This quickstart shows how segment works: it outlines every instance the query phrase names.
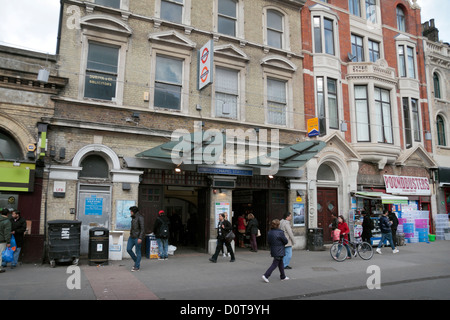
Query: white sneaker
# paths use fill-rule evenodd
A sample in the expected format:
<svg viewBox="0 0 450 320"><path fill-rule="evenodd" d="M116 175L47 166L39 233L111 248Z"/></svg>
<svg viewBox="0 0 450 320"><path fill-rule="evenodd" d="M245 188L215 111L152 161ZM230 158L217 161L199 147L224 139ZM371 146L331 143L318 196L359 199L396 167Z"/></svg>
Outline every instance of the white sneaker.
<svg viewBox="0 0 450 320"><path fill-rule="evenodd" d="M283 280L282 278L281 281L289 280L290 278L286 276Z"/></svg>
<svg viewBox="0 0 450 320"><path fill-rule="evenodd" d="M226 253L223 253L223 257L226 257L227 256Z"/></svg>
<svg viewBox="0 0 450 320"><path fill-rule="evenodd" d="M399 252L399 250L398 249L394 249L393 252L393 254L395 254Z"/></svg>
<svg viewBox="0 0 450 320"><path fill-rule="evenodd" d="M376 251L378 254L382 254L381 249L379 248L377 248Z"/></svg>
<svg viewBox="0 0 450 320"><path fill-rule="evenodd" d="M263 275L262 274L262 279L267 283L269 283L269 280Z"/></svg>

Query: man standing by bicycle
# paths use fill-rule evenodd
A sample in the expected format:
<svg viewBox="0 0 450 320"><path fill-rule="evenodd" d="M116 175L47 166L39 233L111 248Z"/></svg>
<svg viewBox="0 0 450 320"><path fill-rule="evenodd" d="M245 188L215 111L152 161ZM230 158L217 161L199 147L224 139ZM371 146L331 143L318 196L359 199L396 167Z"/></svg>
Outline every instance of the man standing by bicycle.
<svg viewBox="0 0 450 320"><path fill-rule="evenodd" d="M382 254L381 250L381 246L387 241L389 241L389 242L394 254L399 252L399 251L395 246L392 237L391 227L392 221L389 221L388 214L389 212L386 210L380 218L379 222L379 226L382 234L381 239L376 250L377 254Z"/></svg>

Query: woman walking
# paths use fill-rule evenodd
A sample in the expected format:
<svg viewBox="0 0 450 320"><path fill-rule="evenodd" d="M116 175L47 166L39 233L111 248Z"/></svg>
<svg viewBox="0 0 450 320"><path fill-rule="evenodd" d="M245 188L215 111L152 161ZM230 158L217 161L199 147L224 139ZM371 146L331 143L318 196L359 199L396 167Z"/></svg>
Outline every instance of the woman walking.
<svg viewBox="0 0 450 320"><path fill-rule="evenodd" d="M251 212L248 216L247 230L247 234L251 235L250 236L251 250L249 251L256 252L257 252L257 246L256 237L258 233L258 222L257 220Z"/></svg>
<svg viewBox="0 0 450 320"><path fill-rule="evenodd" d="M283 258L285 254L285 245L289 242L285 236L283 231L280 229L279 230L280 222L277 218L271 221L271 229L268 233L268 241L273 259L272 265L269 267L262 277L263 280L268 283L269 282L269 278L274 270L278 267L280 274L280 280L288 280L289 278L285 275L284 268Z"/></svg>

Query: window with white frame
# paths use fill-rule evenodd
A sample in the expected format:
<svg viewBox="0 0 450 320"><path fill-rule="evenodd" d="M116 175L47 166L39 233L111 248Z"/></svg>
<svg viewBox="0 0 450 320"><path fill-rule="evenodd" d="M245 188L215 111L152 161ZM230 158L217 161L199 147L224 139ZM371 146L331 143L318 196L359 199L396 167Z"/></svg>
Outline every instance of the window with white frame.
<svg viewBox="0 0 450 320"><path fill-rule="evenodd" d="M89 42L85 75L84 98L90 98L111 101L115 99L116 94L118 71L119 47L95 42Z"/></svg>
<svg viewBox="0 0 450 320"><path fill-rule="evenodd" d="M287 122L287 96L287 82L279 79L267 78L267 105L268 123L276 125L285 126Z"/></svg>
<svg viewBox="0 0 450 320"><path fill-rule="evenodd" d="M331 78L323 77L316 77L317 111L319 122L319 127L320 135L326 135L328 128L335 129L339 129L339 115L337 93L337 80Z"/></svg>
<svg viewBox="0 0 450 320"><path fill-rule="evenodd" d="M406 30L406 23L404 10L399 6L397 6L396 9L397 22L397 26L398 30L405 32Z"/></svg>
<svg viewBox="0 0 450 320"><path fill-rule="evenodd" d="M120 9L121 1L122 0L95 0L95 3L101 5L113 8Z"/></svg>
<svg viewBox="0 0 450 320"><path fill-rule="evenodd" d="M356 59L352 61L354 62L363 62L364 60L364 52L363 37L357 36L359 35L352 34L351 37L351 42L352 54L355 58Z"/></svg>
<svg viewBox="0 0 450 320"><path fill-rule="evenodd" d="M326 53L331 55L335 55L334 30L334 20L320 16L313 16L313 25L314 33L313 31L314 41L314 53Z"/></svg>
<svg viewBox="0 0 450 320"><path fill-rule="evenodd" d="M446 141L446 124L444 118L440 115L438 115L436 119L437 135L438 141L438 145L443 146L447 146Z"/></svg>
<svg viewBox="0 0 450 320"><path fill-rule="evenodd" d="M361 13L360 0L349 0L349 10L351 14L360 17L361 15Z"/></svg>
<svg viewBox="0 0 450 320"><path fill-rule="evenodd" d="M376 41L370 39L368 40L369 58L370 62L376 62L379 58L380 60L380 43Z"/></svg>
<svg viewBox="0 0 450 320"><path fill-rule="evenodd" d="M375 112L376 116L375 120L378 131L378 142L392 144L393 142L393 138L392 117L391 112L390 91L388 90L375 87L374 94L375 92Z"/></svg>
<svg viewBox="0 0 450 320"><path fill-rule="evenodd" d="M368 89L367 85L356 85L354 88L355 102L356 116L357 138L357 142L370 142L370 121L369 114L368 93Z"/></svg>
<svg viewBox="0 0 450 320"><path fill-rule="evenodd" d="M239 84L239 71L231 69L220 67L216 67L215 72L215 100L216 116L234 119L238 119Z"/></svg>
<svg viewBox="0 0 450 320"><path fill-rule="evenodd" d="M376 0L365 0L366 14L366 19L371 22L374 23L378 22L377 21L377 13Z"/></svg>
<svg viewBox="0 0 450 320"><path fill-rule="evenodd" d="M218 32L226 35L233 36L233 37L237 36L237 29L238 7L238 2L235 0L218 0Z"/></svg>
<svg viewBox="0 0 450 320"><path fill-rule="evenodd" d="M161 0L161 5L160 18L169 21L182 24L183 20L183 12L184 0Z"/></svg>
<svg viewBox="0 0 450 320"><path fill-rule="evenodd" d="M154 107L165 108L175 110L180 110L182 101L183 71L183 60L171 57L161 55L157 55L156 60L155 85L154 92Z"/></svg>
<svg viewBox="0 0 450 320"><path fill-rule="evenodd" d="M405 136L405 140L406 148L410 148L413 144L413 140L417 142L421 142L421 135L420 131L421 131L419 111L419 106L418 99L406 97L402 97L403 110L404 126Z"/></svg>
<svg viewBox="0 0 450 320"><path fill-rule="evenodd" d="M267 44L270 46L282 49L285 45L283 40L284 38L284 15L279 12L275 10L267 10Z"/></svg>
<svg viewBox="0 0 450 320"><path fill-rule="evenodd" d="M405 45L398 45L399 67L399 73L400 77L416 78L415 67L415 51L414 47L409 46Z"/></svg>

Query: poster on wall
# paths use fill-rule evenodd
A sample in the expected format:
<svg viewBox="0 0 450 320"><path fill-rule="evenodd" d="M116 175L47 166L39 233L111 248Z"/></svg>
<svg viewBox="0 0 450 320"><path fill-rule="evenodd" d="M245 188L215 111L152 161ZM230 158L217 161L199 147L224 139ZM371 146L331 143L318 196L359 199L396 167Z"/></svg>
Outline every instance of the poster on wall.
<svg viewBox="0 0 450 320"><path fill-rule="evenodd" d="M293 226L305 226L305 207L303 203L294 203L293 206Z"/></svg>
<svg viewBox="0 0 450 320"><path fill-rule="evenodd" d="M136 205L136 201L132 200L117 200L116 203L116 217L115 230L130 230L131 228L131 216L129 208Z"/></svg>
<svg viewBox="0 0 450 320"><path fill-rule="evenodd" d="M226 213L228 218L226 219L231 222L232 217L230 213L230 203L222 202L216 202L215 205L215 227L217 228L219 221L219 215L223 213Z"/></svg>

